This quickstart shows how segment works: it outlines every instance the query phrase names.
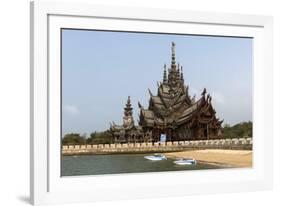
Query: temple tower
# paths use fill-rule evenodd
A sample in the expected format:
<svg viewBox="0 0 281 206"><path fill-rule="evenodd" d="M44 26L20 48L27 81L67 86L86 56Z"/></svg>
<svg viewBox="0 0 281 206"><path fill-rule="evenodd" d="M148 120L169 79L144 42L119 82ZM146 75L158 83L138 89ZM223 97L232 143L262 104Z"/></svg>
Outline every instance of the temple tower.
<svg viewBox="0 0 281 206"><path fill-rule="evenodd" d="M223 121L218 119L211 102L211 96L207 93L206 89L204 89L200 98L196 100L195 96L191 101L188 91L189 86L184 84L183 67L176 63L175 48L175 43L172 41L171 54L171 63L167 68L164 64L163 81L157 84L158 85L157 94L154 95L148 88L150 98L148 108L144 108L139 102L138 104L140 109L139 120L139 125L135 126L133 116L133 109L131 104L130 95L128 98L124 110L123 125L111 125L110 130L115 139L115 142L127 142L160 141L161 135L166 135L168 141L199 140L217 138L221 136L221 125Z"/></svg>
<svg viewBox="0 0 281 206"><path fill-rule="evenodd" d="M163 79L163 83L167 83L167 77L166 64L164 66Z"/></svg>
<svg viewBox="0 0 281 206"><path fill-rule="evenodd" d="M128 96L127 102L124 109L124 113L123 122L124 126L130 126L134 125L133 113L133 109L131 105L130 96Z"/></svg>

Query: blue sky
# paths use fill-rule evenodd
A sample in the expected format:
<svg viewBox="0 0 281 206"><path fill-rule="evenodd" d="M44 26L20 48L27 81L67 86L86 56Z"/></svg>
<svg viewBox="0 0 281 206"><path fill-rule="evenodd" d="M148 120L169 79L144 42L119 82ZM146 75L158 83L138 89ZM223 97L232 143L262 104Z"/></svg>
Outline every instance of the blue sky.
<svg viewBox="0 0 281 206"><path fill-rule="evenodd" d="M62 30L62 130L63 134L71 132L85 133L89 134L94 131L102 131L108 129L110 120L122 124L123 110L128 95L130 95L134 111L135 122L137 122L139 110L137 104L138 100L147 108L149 98L148 87L156 95L157 81L162 81L164 63L170 66L171 58L171 41L176 42L176 59L183 67L185 83L189 85L190 96L196 95L198 99L204 86L212 96L213 104L217 112L217 116L232 125L239 122L252 120L252 39L248 38L219 37L205 36L175 35L142 33L114 32L79 30Z"/></svg>

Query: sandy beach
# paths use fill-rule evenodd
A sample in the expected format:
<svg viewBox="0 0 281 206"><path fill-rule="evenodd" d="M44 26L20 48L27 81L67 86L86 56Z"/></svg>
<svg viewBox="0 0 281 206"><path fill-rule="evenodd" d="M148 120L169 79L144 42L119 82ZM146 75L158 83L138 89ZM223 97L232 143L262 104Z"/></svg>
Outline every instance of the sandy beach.
<svg viewBox="0 0 281 206"><path fill-rule="evenodd" d="M252 151L250 150L232 150L212 149L208 149L204 150L197 150L187 151L175 152L165 153L165 155L169 158L193 158L197 160L197 161L206 162L213 164L221 165L227 167L251 167L252 165Z"/></svg>

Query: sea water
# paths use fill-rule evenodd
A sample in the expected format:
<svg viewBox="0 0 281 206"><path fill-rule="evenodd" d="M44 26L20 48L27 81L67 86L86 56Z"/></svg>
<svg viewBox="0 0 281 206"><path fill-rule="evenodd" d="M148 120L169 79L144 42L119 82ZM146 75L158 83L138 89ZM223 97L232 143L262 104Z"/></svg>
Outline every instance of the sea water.
<svg viewBox="0 0 281 206"><path fill-rule="evenodd" d="M176 171L189 170L212 169L216 169L221 168L220 166L198 162L194 165L176 165L173 161L175 159L170 159L159 161L153 161L145 159L144 156L152 154L116 154L112 155L92 155L70 156L63 156L62 159L61 166L62 176L92 175L111 174L134 173L153 172Z"/></svg>

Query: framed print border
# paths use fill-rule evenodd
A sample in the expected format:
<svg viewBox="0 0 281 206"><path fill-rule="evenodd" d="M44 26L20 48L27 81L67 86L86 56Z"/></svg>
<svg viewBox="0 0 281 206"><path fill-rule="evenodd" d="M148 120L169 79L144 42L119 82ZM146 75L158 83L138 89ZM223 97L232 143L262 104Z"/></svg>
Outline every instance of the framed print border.
<svg viewBox="0 0 281 206"><path fill-rule="evenodd" d="M42 204L108 200L113 199L128 199L150 197L177 196L192 194L204 194L222 192L239 192L253 190L263 190L272 188L273 177L272 172L273 126L273 88L272 81L273 77L272 54L272 17L264 16L185 11L144 8L114 7L88 4L70 3L57 3L45 1L36 1L31 3L31 110L31 144L30 158L31 162L30 175L31 179L30 190L32 203L36 205ZM224 36L245 36L254 38L254 71L253 75L254 101L254 165L253 169L233 169L229 170L176 172L177 177L172 176L175 172L159 173L93 176L81 177L60 177L60 170L60 129L60 102L59 98L60 94L60 34L61 28L81 28L94 29L169 33L166 28L172 28L173 32L185 34L194 34ZM182 180L181 182L175 181L177 178ZM75 195L80 190L79 196Z"/></svg>

